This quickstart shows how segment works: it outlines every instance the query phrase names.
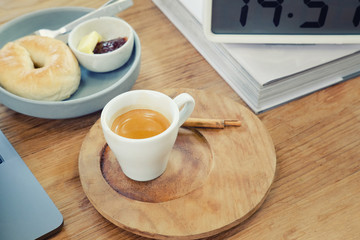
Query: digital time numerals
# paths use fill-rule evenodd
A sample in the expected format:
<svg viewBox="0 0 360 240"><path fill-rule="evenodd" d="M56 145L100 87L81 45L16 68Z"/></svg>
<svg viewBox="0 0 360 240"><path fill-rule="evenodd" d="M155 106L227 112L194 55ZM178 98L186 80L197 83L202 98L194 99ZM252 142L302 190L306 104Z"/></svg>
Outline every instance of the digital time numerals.
<svg viewBox="0 0 360 240"><path fill-rule="evenodd" d="M325 25L329 10L329 6L325 1L303 0L304 5L308 8L313 10L317 10L319 13L317 21L305 21L298 27L303 28L320 28ZM267 8L272 8L274 12L272 21L275 27L279 27L283 13L283 8L282 3L283 5L284 0L271 1L261 0L256 0L260 7ZM249 6L250 0L243 0L244 5L241 8L239 21L242 27L246 27L249 11ZM358 27L360 23L360 0L359 1L359 5L354 11L352 19L352 23L354 27ZM288 18L292 18L294 13L288 13Z"/></svg>

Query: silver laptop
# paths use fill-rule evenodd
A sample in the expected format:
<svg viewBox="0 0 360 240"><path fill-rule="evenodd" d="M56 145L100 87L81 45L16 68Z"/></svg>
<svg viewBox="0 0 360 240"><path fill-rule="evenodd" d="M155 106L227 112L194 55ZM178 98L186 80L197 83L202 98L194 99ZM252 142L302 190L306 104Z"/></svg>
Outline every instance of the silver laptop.
<svg viewBox="0 0 360 240"><path fill-rule="evenodd" d="M16 240L19 239L23 240L30 239L41 239L46 238L57 232L62 228L63 222L63 217L57 208L39 183L4 135L0 130L0 239Z"/></svg>

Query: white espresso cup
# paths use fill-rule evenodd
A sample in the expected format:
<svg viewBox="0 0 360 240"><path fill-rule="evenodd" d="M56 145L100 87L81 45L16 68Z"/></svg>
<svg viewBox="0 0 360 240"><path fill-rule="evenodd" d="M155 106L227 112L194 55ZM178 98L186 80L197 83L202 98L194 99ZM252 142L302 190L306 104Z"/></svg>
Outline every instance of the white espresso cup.
<svg viewBox="0 0 360 240"><path fill-rule="evenodd" d="M112 151L117 159L124 174L131 179L139 181L146 181L154 179L160 176L165 170L180 127L192 113L195 105L194 99L188 93L181 93L173 99L162 93L149 90L132 90L119 95L108 102L101 113L101 124L106 141ZM120 136L111 130L112 124L117 117L133 109L150 109L159 112L169 120L170 126L164 131L159 134L152 137L139 139L133 139Z"/></svg>

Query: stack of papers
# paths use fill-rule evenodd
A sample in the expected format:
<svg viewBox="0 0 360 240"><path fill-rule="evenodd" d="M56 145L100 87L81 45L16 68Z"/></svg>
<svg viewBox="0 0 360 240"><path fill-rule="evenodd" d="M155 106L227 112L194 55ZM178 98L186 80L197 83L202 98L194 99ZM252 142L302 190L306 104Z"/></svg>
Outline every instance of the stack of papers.
<svg viewBox="0 0 360 240"><path fill-rule="evenodd" d="M158 7L224 79L248 105L256 114L318 90L360 75L360 45L297 45L243 44L215 43L208 40L205 35L202 28L202 20L204 0L152 0Z"/></svg>

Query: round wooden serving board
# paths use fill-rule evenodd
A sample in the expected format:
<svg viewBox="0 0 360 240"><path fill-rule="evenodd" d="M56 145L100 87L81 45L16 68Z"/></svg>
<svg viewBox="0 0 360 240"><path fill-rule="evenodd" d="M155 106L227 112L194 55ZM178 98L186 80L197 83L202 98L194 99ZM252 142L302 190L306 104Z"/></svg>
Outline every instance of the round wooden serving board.
<svg viewBox="0 0 360 240"><path fill-rule="evenodd" d="M133 233L152 238L163 239L173 238L184 239L194 239L211 236L228 229L244 221L260 207L268 194L275 175L276 163L276 156L272 140L263 124L254 114L238 103L225 97L196 90L179 90L170 89L162 91L172 97L182 92L187 92L193 96L196 102L196 107L191 117L203 118L238 119L242 121L242 127L228 127L224 129L189 129L181 128L166 170L163 175L151 181L145 182L137 182L130 179L125 176L103 137L100 121L96 122L85 138L79 156L79 172L82 185L87 197L99 213L114 224Z"/></svg>

